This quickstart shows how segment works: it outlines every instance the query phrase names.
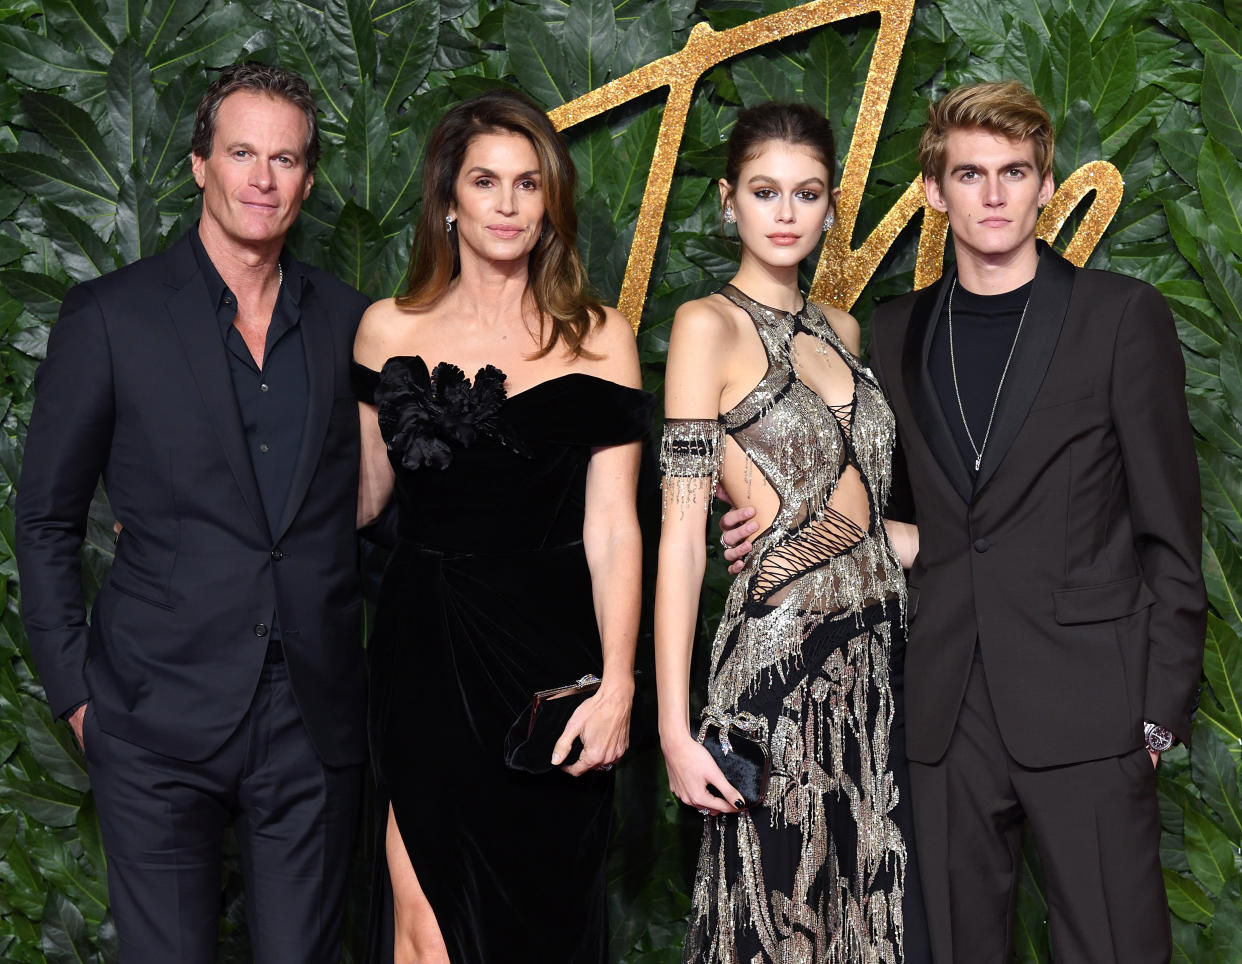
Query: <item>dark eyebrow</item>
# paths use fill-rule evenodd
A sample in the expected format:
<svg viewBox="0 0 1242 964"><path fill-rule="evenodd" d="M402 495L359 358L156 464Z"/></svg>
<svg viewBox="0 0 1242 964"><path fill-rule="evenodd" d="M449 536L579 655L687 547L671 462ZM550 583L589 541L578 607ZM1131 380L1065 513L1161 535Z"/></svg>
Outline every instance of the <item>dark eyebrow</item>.
<svg viewBox="0 0 1242 964"><path fill-rule="evenodd" d="M486 168L476 166L466 172L466 176L483 176L495 179L499 179L499 175L495 172ZM534 177L539 177L541 173L539 169L533 169L516 175L517 180Z"/></svg>
<svg viewBox="0 0 1242 964"><path fill-rule="evenodd" d="M811 177L800 182L795 186L795 190L808 186L817 186L823 189L824 185L823 180L817 177ZM753 175L747 182L748 187L756 185L758 183L775 183L775 179L767 175Z"/></svg>
<svg viewBox="0 0 1242 964"><path fill-rule="evenodd" d="M1023 159L1018 159L997 166L999 170L1010 170L1016 168L1034 170L1034 166L1030 161ZM972 162L965 162L954 167L949 173L954 174L964 172L980 172L984 169L979 165Z"/></svg>
<svg viewBox="0 0 1242 964"><path fill-rule="evenodd" d="M231 153L237 150L245 150L253 154L258 153L254 146L248 142L241 141L228 144L226 148L226 152ZM301 151L294 149L282 148L273 152L273 156L288 156L296 158L300 160L302 156Z"/></svg>

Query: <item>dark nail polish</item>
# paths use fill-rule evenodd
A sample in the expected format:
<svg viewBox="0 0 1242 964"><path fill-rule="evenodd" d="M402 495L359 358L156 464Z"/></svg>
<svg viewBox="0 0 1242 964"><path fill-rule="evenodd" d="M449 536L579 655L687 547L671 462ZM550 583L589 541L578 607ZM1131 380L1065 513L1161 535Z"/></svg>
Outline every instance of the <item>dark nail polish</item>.
<svg viewBox="0 0 1242 964"><path fill-rule="evenodd" d="M734 801L735 806L739 809L745 808L745 802L743 798L739 798Z"/></svg>

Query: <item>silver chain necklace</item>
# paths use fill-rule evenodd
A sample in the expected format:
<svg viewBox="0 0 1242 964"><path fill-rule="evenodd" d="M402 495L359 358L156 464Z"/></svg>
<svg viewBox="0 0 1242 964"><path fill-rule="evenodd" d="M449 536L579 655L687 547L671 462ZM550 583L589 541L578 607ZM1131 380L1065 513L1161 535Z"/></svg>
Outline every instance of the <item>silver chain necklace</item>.
<svg viewBox="0 0 1242 964"><path fill-rule="evenodd" d="M973 469L978 473L990 434L1004 382L1012 360L1030 302L1030 293L1027 298L998 385L981 445L976 446L965 415L958 382L955 357L953 327L953 297L956 287L956 277L953 278L948 301L948 326L951 370L956 399L963 426L972 449L976 456Z"/></svg>

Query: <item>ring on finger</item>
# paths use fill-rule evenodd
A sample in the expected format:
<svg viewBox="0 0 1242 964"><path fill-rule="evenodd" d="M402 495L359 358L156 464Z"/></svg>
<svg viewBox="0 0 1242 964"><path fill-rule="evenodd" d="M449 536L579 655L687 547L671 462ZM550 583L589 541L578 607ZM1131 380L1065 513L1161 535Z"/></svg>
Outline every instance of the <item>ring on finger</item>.
<svg viewBox="0 0 1242 964"><path fill-rule="evenodd" d="M724 533L722 531L719 541L722 548L727 549L731 548L730 544L726 541Z"/></svg>
<svg viewBox="0 0 1242 964"><path fill-rule="evenodd" d="M710 815L711 811L707 808L697 808L699 813L704 816Z"/></svg>
<svg viewBox="0 0 1242 964"><path fill-rule="evenodd" d="M599 765L598 769L601 771L609 771L613 769L614 764L608 762L608 764Z"/></svg>

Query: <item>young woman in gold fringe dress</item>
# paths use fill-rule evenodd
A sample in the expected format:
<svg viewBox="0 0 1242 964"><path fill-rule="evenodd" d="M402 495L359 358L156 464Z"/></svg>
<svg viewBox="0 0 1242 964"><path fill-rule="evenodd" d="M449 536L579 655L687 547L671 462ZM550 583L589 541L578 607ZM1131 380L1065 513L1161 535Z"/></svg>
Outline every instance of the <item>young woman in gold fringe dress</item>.
<svg viewBox="0 0 1242 964"><path fill-rule="evenodd" d="M701 962L895 962L903 959L903 905L908 849L894 814L900 796L890 758L890 727L894 712L889 672L891 647L904 626L905 589L902 568L917 553L917 530L882 518L890 486L895 421L875 381L859 360L859 324L846 312L807 301L799 292L796 272L832 221L833 139L826 120L807 106L768 105L741 112L729 142L727 176L720 183L724 221L737 226L742 256L737 274L719 292L686 304L676 314L668 355L663 443L664 509L656 599L656 651L661 741L673 794L706 815L684 960ZM759 529L744 568L733 582L712 648L705 719L766 743L772 769L764 803L748 810L697 736L689 717L688 679L705 558L704 522L718 481L734 503L754 506Z"/></svg>

